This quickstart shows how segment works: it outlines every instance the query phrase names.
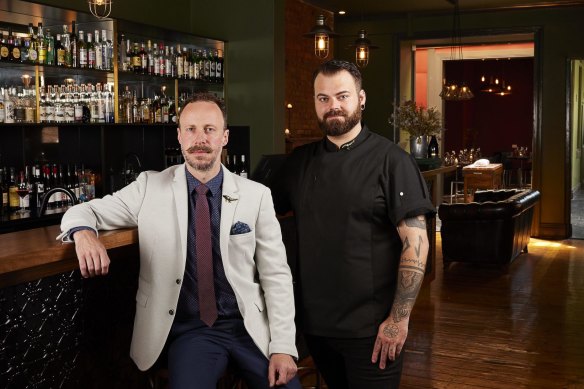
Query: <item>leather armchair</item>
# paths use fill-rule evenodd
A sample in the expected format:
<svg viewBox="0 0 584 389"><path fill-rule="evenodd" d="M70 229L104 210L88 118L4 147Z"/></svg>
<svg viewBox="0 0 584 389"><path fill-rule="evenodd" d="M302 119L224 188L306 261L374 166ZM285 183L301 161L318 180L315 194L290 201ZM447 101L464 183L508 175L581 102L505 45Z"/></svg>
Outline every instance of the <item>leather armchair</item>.
<svg viewBox="0 0 584 389"><path fill-rule="evenodd" d="M539 200L541 194L537 191L529 189L525 190L512 190L498 190L476 191L474 198L474 202L461 204L441 204L438 213L442 223L441 230L443 261L446 268L450 262L458 261L463 262L509 264L520 254L528 251L534 207Z"/></svg>

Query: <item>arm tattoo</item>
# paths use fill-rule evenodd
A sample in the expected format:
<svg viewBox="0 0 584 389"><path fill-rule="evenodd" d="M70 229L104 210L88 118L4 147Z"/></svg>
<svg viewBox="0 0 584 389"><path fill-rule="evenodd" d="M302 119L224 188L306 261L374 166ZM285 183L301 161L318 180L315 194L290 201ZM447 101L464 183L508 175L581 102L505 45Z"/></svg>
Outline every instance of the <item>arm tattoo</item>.
<svg viewBox="0 0 584 389"><path fill-rule="evenodd" d="M406 251L409 247L410 249L410 245L408 237L407 236L403 242L403 246L402 253Z"/></svg>
<svg viewBox="0 0 584 389"><path fill-rule="evenodd" d="M405 270L402 265L398 277L398 282L395 299L392 309L392 315L394 323L398 323L405 318L409 317L410 314L422 284L423 274L419 268L407 266Z"/></svg>
<svg viewBox="0 0 584 389"><path fill-rule="evenodd" d="M420 253L423 242L423 238L420 236L418 236L418 244L415 248L415 250L417 258L419 258L420 257Z"/></svg>

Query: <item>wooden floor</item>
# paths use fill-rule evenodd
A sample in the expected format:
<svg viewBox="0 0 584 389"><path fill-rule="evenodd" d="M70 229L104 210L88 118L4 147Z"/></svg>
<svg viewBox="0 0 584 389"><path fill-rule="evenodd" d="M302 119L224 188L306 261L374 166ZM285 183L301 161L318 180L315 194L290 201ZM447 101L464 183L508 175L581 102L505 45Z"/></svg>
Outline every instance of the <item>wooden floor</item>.
<svg viewBox="0 0 584 389"><path fill-rule="evenodd" d="M546 388L584 388L584 240L549 241L532 239L529 245L529 253L521 255L507 268L454 263L445 272L442 268L440 234L437 235L437 269L435 279L423 288L414 309L407 346L401 389L426 388L464 389L469 388Z"/></svg>

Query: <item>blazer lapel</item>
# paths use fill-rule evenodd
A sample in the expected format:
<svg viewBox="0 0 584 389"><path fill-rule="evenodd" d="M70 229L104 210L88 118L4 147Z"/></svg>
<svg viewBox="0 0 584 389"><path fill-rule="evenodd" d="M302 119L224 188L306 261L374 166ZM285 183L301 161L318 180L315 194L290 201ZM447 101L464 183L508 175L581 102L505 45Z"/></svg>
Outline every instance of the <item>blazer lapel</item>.
<svg viewBox="0 0 584 389"><path fill-rule="evenodd" d="M228 244L230 231L234 221L234 216L239 200L238 188L233 177L233 173L229 172L223 165L222 167L224 175L223 179L221 213L220 234L220 248L224 264L226 258L228 255Z"/></svg>
<svg viewBox="0 0 584 389"><path fill-rule="evenodd" d="M176 167L174 174L172 185L173 195L174 193L176 211L183 258L186 258L186 251L188 227L188 193L185 170L185 165L181 164Z"/></svg>

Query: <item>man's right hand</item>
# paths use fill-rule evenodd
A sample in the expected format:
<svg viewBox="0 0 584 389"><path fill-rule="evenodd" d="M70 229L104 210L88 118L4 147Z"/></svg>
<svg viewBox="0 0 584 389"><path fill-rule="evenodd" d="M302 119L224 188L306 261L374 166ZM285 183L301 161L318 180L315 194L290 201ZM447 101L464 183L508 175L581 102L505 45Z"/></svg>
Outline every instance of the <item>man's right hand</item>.
<svg viewBox="0 0 584 389"><path fill-rule="evenodd" d="M84 278L92 277L98 275L103 275L108 274L110 262L107 252L104 246L97 237L94 231L90 230L81 230L74 233L74 239L77 256L79 261L79 265L81 273Z"/></svg>

